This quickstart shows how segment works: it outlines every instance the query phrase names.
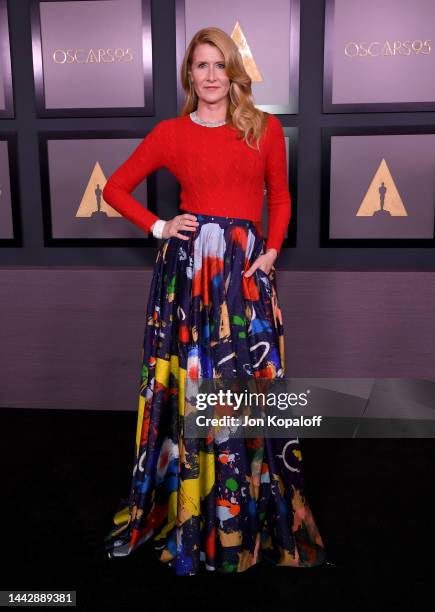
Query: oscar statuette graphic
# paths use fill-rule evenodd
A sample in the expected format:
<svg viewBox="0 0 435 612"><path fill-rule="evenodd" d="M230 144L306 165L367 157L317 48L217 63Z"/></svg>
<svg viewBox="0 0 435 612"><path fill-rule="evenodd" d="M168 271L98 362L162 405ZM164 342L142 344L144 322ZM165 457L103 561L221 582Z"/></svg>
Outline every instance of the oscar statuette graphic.
<svg viewBox="0 0 435 612"><path fill-rule="evenodd" d="M355 216L408 216L408 214L385 159L383 158L374 176L366 193Z"/></svg>
<svg viewBox="0 0 435 612"><path fill-rule="evenodd" d="M99 218L104 217L123 217L106 202L103 197L103 189L107 180L101 167L98 160L95 165L76 214L75 217L95 217Z"/></svg>
<svg viewBox="0 0 435 612"><path fill-rule="evenodd" d="M380 209L379 209L374 212L374 216L379 214L387 216L391 215L390 214L390 212L384 208L385 200L385 196L387 191L387 187L386 187L384 182L382 181L381 185L379 188L380 205Z"/></svg>

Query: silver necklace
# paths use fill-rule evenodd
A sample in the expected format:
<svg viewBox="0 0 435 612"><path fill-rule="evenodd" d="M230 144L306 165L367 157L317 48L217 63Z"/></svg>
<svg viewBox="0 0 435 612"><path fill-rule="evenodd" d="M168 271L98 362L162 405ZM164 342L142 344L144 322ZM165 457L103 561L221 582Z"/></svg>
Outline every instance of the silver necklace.
<svg viewBox="0 0 435 612"><path fill-rule="evenodd" d="M218 127L226 124L228 122L225 120L223 120L215 122L210 122L202 120L197 114L196 110L190 113L190 118L196 123L203 126L208 127Z"/></svg>

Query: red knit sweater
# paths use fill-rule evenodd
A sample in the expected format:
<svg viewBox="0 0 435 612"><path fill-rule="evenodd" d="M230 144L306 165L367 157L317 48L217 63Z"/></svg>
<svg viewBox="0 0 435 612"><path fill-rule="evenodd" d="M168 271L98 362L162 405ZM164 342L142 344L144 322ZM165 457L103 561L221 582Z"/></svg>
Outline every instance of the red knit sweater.
<svg viewBox="0 0 435 612"><path fill-rule="evenodd" d="M260 151L250 148L245 142L237 139L237 133L231 124L214 127L203 126L196 123L187 115L160 121L149 133L130 156L109 178L103 190L104 200L121 214L147 232L159 217L148 210L129 194L150 173L161 167L165 167L174 174L181 186L180 211L244 218L254 221L261 235L264 179L267 185L268 227L265 248L275 248L279 253L291 217L291 201L288 186L287 167L284 134L280 121L269 113L266 131L260 142Z"/></svg>

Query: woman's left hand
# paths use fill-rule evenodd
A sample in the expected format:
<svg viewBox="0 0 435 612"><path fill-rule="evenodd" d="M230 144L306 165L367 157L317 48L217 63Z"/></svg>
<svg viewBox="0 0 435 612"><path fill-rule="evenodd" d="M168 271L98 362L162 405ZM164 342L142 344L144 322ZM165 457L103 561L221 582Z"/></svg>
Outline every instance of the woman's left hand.
<svg viewBox="0 0 435 612"><path fill-rule="evenodd" d="M244 276L247 277L251 276L257 268L261 268L268 275L277 257L277 250L274 248L269 248L264 254L260 255L244 273Z"/></svg>

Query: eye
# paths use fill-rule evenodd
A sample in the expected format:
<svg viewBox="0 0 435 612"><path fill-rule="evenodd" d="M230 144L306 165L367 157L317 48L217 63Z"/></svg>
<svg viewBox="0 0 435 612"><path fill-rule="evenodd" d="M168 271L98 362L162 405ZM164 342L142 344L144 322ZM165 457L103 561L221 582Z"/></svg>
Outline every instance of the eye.
<svg viewBox="0 0 435 612"><path fill-rule="evenodd" d="M223 69L225 68L225 64L221 62L222 63L218 63L217 66ZM198 67L201 68L201 67L206 65L206 62L202 62L198 64Z"/></svg>

